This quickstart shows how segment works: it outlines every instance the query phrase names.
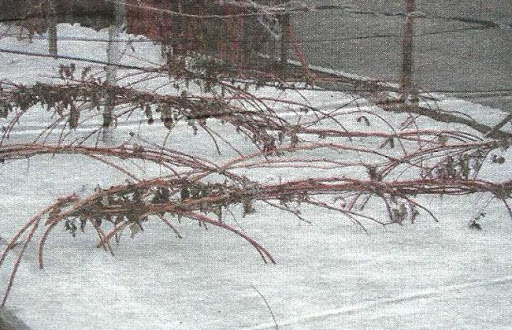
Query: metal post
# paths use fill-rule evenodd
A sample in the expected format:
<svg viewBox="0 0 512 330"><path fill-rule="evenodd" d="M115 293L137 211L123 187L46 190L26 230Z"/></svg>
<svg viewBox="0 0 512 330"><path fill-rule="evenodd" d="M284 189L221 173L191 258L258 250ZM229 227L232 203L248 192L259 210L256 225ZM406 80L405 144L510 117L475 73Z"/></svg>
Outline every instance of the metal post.
<svg viewBox="0 0 512 330"><path fill-rule="evenodd" d="M184 29L185 28L184 23L184 19L181 15L183 12L183 7L181 1L171 2L171 9L179 13L178 15L172 15L171 31L172 35L171 38L171 42L172 52L179 57L184 56L185 54Z"/></svg>
<svg viewBox="0 0 512 330"><path fill-rule="evenodd" d="M57 58L58 53L57 40L57 20L55 4L53 0L48 0L47 4L48 8L47 13L47 18L49 25L48 31L49 37L49 54Z"/></svg>
<svg viewBox="0 0 512 330"><path fill-rule="evenodd" d="M290 15L288 14L283 14L279 16L279 21L281 28L281 59L280 57L281 63L281 73L284 77L285 74L286 66L288 62L288 48L289 44L288 35L288 31L290 23Z"/></svg>
<svg viewBox="0 0 512 330"><path fill-rule="evenodd" d="M402 44L402 56L401 79L401 85L402 101L407 102L411 96L413 98L413 102L416 101L417 96L414 90L413 73L413 13L415 10L415 0L406 0L406 9L407 13L404 25L404 32Z"/></svg>
<svg viewBox="0 0 512 330"><path fill-rule="evenodd" d="M119 36L126 24L126 10L124 1L116 0L115 7L115 21L113 25L108 28L109 40L107 48L107 61L109 64L106 68L106 86L115 86L117 82L117 66L121 60L121 56L119 46ZM115 106L115 99L108 94L106 95L106 103L103 114L103 127L106 128L110 127L113 118L112 114Z"/></svg>

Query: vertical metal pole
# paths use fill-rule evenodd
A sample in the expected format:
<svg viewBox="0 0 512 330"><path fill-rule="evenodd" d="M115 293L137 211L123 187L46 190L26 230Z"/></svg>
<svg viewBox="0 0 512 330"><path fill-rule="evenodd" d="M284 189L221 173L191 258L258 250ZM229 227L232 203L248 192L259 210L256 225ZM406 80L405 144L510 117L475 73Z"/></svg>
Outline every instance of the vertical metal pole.
<svg viewBox="0 0 512 330"><path fill-rule="evenodd" d="M181 15L183 13L183 9L181 1L176 2L171 2L171 6L172 10L177 11L179 15L171 16L172 22L172 34L171 38L172 38L171 46L174 54L180 57L185 55L184 35L184 19Z"/></svg>
<svg viewBox="0 0 512 330"><path fill-rule="evenodd" d="M115 86L117 82L117 66L120 62L120 58L119 39L120 34L126 23L126 10L124 1L116 0L115 7L115 20L113 25L109 27L108 36L109 34L109 40L107 48L107 61L109 64L106 68L106 86ZM115 100L107 92L106 103L103 114L103 127L106 128L110 127L113 118L112 114L115 106Z"/></svg>
<svg viewBox="0 0 512 330"><path fill-rule="evenodd" d="M238 56L239 65L240 70L248 64L250 50L249 45L250 41L249 38L249 34L250 22L243 16L239 16L239 24L238 39L240 39L240 47Z"/></svg>
<svg viewBox="0 0 512 330"><path fill-rule="evenodd" d="M401 87L402 101L407 101L411 96L414 100L416 97L414 90L413 73L413 18L412 14L415 10L415 0L406 0L406 11L407 13L404 25L404 32L402 44L402 56L401 79Z"/></svg>
<svg viewBox="0 0 512 330"><path fill-rule="evenodd" d="M288 14L283 14L279 16L279 19L281 27L281 59L280 57L281 63L281 73L284 78L286 71L285 73L287 62L288 64L288 48L289 44L288 35L288 31L290 23L290 15Z"/></svg>
<svg viewBox="0 0 512 330"><path fill-rule="evenodd" d="M48 29L49 37L49 54L55 57L57 57L58 53L57 40L57 21L56 10L54 0L48 0L47 5L48 5L48 9L47 11L49 27Z"/></svg>

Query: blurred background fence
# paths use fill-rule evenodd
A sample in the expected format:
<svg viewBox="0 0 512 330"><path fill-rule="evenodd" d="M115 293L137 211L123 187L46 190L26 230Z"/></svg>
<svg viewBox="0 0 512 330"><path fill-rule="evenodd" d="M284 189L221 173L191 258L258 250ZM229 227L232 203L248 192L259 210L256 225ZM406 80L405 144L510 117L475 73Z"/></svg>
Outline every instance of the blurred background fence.
<svg viewBox="0 0 512 330"><path fill-rule="evenodd" d="M49 53L58 55L57 24L62 23L77 23L97 29L118 26L111 42L123 31L148 38L144 42L154 42L162 45L162 55L171 57L202 54L235 64L241 71L253 68L286 77L291 63L303 66L299 73L307 76L329 71L355 79L359 76L398 84L404 98L413 97L417 90L443 93L507 110L511 110L512 92L512 58L509 53L512 48L512 2L505 0L476 1L468 0L441 1L397 0L330 0L278 1L180 0L176 1L154 0L70 0L5 0L0 3L0 19L6 24L13 24L25 30L29 37L49 37Z"/></svg>

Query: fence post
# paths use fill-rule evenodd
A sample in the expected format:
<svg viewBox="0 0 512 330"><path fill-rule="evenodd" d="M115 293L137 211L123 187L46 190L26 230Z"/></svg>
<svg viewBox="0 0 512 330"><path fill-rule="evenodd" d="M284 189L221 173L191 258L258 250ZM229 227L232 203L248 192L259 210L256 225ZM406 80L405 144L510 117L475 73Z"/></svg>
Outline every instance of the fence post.
<svg viewBox="0 0 512 330"><path fill-rule="evenodd" d="M48 0L47 4L48 8L46 13L49 25L48 31L49 37L49 53L56 58L58 54L57 37L57 15L54 0Z"/></svg>
<svg viewBox="0 0 512 330"><path fill-rule="evenodd" d="M417 94L415 91L413 77L413 64L414 66L413 57L413 13L415 10L415 0L406 0L406 10L407 14L405 20L404 27L404 31L402 43L402 56L401 79L401 86L400 86L402 97L402 101L406 102L411 96L413 102L417 102Z"/></svg>
<svg viewBox="0 0 512 330"><path fill-rule="evenodd" d="M126 10L124 1L116 0L115 3L115 19L113 25L110 26L108 31L109 41L107 45L107 60L108 64L106 68L106 85L110 87L117 85L117 66L120 62L121 58L121 52L119 48L119 40L118 40L124 26L126 26ZM107 90L106 102L103 114L103 128L110 128L113 118L113 112L115 105L115 98L110 95Z"/></svg>
<svg viewBox="0 0 512 330"><path fill-rule="evenodd" d="M281 73L284 78L286 71L285 73L287 62L288 64L288 48L289 44L288 35L288 30L290 23L290 14L286 13L285 14L281 14L279 17L279 21L281 28L281 54L280 59L281 63Z"/></svg>

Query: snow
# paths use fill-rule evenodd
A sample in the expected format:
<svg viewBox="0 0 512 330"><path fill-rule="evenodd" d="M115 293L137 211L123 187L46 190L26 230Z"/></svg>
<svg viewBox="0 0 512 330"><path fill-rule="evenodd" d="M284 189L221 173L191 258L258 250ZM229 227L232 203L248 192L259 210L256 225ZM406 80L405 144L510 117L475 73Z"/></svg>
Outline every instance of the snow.
<svg viewBox="0 0 512 330"><path fill-rule="evenodd" d="M424 198L423 202L442 220L437 224L424 215L413 225L379 227L368 223L368 234L336 213L306 209L302 215L313 224L302 222L285 213L262 204L256 204L257 213L237 220L241 228L268 249L277 259L277 265L265 265L251 246L233 234L211 227L207 230L187 220L177 225L184 238L179 240L163 223L151 222L133 239L123 235L114 257L95 247L95 236L91 228L74 238L60 226L50 235L45 251L45 269L39 270L37 263L37 241L32 243L26 253L6 307L33 329L271 329L275 327L270 311L256 289L265 297L281 329L420 329L429 328L510 329L512 304L512 224L502 205L493 201L487 205L487 196L475 195L463 197ZM28 160L10 161L0 166L0 235L6 240L34 214L63 194L123 182L126 178L116 170L79 156L39 156ZM59 65L68 61L0 54L1 77L20 82L50 81ZM177 125L171 141L177 148L190 149L204 157L219 157L200 134L195 144L187 125ZM105 45L75 41L58 43L63 54L106 60ZM139 124L144 118L136 118L131 122L119 125L113 139L126 139L130 130L156 141L162 141L164 130ZM8 143L30 140L47 118L43 112L35 112L18 126ZM333 109L353 99L342 93L307 91L302 94L322 109ZM36 39L31 42L6 36L0 40L0 48L47 52L45 41ZM446 99L441 102L443 109L454 111L476 111L471 115L482 116L500 111L459 100ZM97 38L107 38L107 30L97 32L82 27L60 24L57 29L62 36ZM158 61L158 51L149 43L135 43L136 50L147 55L144 60ZM510 176L511 165L506 162L500 171L488 164L486 175ZM468 230L468 222L484 210L487 216L480 221L483 231ZM2 283L6 284L13 256L1 268ZM146 65L144 61L125 56L124 63ZM156 175L160 169L145 164L146 175ZM287 170L280 175L302 175L301 169ZM268 88L260 91L264 96L281 93ZM259 171L262 180L276 176L263 170ZM496 117L487 116L490 121L500 122ZM290 98L301 98L291 93Z"/></svg>

